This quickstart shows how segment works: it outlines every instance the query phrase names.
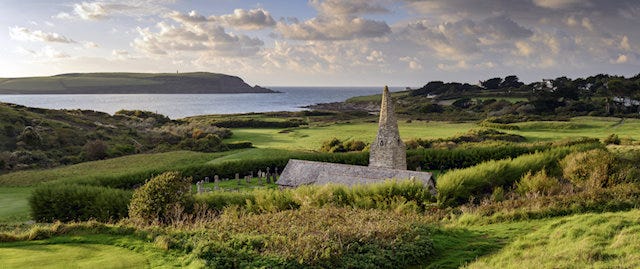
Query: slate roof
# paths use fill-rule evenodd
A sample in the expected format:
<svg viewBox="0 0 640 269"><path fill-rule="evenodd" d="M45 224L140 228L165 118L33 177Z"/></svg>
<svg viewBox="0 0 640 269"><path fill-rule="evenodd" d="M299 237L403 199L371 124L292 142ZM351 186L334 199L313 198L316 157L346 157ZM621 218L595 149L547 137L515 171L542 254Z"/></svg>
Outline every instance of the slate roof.
<svg viewBox="0 0 640 269"><path fill-rule="evenodd" d="M297 187L303 185L317 184L320 185L329 183L349 185L378 183L388 179L408 179L413 178L424 183L426 185L430 186L431 192L435 195L435 186L432 178L432 174L428 172L423 172L375 167L329 163L290 159L276 183L281 187Z"/></svg>

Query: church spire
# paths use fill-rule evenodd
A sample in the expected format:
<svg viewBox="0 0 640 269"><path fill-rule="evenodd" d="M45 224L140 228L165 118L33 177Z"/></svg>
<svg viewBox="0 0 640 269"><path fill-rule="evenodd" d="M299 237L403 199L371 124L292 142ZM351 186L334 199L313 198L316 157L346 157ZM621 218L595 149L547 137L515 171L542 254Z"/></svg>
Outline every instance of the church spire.
<svg viewBox="0 0 640 269"><path fill-rule="evenodd" d="M394 109L394 103L391 97L387 86L385 86L382 94L382 98L380 110L379 124L379 128L375 139L371 146L369 166L377 167L381 167L406 170L406 152L405 145L401 139L399 133L396 115Z"/></svg>

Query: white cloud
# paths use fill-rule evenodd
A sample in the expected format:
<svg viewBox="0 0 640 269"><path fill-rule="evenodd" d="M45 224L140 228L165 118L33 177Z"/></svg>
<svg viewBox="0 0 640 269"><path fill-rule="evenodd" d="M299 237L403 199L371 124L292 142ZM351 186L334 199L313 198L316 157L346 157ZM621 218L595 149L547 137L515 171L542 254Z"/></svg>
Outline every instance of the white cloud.
<svg viewBox="0 0 640 269"><path fill-rule="evenodd" d="M379 1L371 0L311 0L309 3L323 15L332 17L343 16L359 15L371 13L387 13L390 11L380 3L376 3Z"/></svg>
<svg viewBox="0 0 640 269"><path fill-rule="evenodd" d="M385 21L381 21L363 18L358 16L362 14L371 13L388 12L388 10L375 1L357 0L352 1L340 0L311 0L310 4L319 12L318 16L301 22L294 18L289 23L282 21L277 24L276 31L281 37L294 40L351 40L369 38L383 37L392 31Z"/></svg>
<svg viewBox="0 0 640 269"><path fill-rule="evenodd" d="M620 48L623 50L627 51L631 50L631 46L630 46L628 37L625 35L624 34L620 43Z"/></svg>
<svg viewBox="0 0 640 269"><path fill-rule="evenodd" d="M584 4L585 0L533 0L533 2L537 5L541 7L552 9L561 9L570 7L577 4Z"/></svg>
<svg viewBox="0 0 640 269"><path fill-rule="evenodd" d="M87 42L83 42L83 46L86 48L97 48L100 46L96 43L91 41L85 41Z"/></svg>
<svg viewBox="0 0 640 269"><path fill-rule="evenodd" d="M390 33L391 29L385 22L366 19L357 17L355 18L328 18L318 17L299 23L295 23L289 24L281 22L277 24L277 32L284 38L296 40L345 40L365 38L381 37Z"/></svg>
<svg viewBox="0 0 640 269"><path fill-rule="evenodd" d="M412 57L407 56L399 58L399 59L401 62L405 62L407 63L409 68L413 70L419 70L423 69L423 67L419 62L419 61L416 57Z"/></svg>
<svg viewBox="0 0 640 269"><path fill-rule="evenodd" d="M255 30L275 26L276 22L268 11L261 9L244 10L242 9L235 9L234 13L221 16L217 19L228 25L237 28L248 30Z"/></svg>
<svg viewBox="0 0 640 269"><path fill-rule="evenodd" d="M41 60L52 59L57 59L68 58L71 56L66 53L58 50L50 46L46 46L41 49L37 51L20 47L18 47L18 52L24 55L30 56L34 58L35 59Z"/></svg>
<svg viewBox="0 0 640 269"><path fill-rule="evenodd" d="M67 37L57 33L48 32L44 32L40 30L33 30L23 27L14 26L9 29L9 34L11 38L15 40L28 41L54 42L61 43L75 43L75 41Z"/></svg>
<svg viewBox="0 0 640 269"><path fill-rule="evenodd" d="M103 20L115 16L120 16L141 17L159 14L167 10L164 6L164 4L175 2L172 0L100 0L98 1L84 1L73 4L71 12L61 12L54 16L54 18L63 19L76 19L76 18L84 20Z"/></svg>
<svg viewBox="0 0 640 269"><path fill-rule="evenodd" d="M171 25L164 22L156 24L159 31L155 32L147 28L138 28L139 37L133 41L133 46L137 49L146 53L159 55L170 54L186 51L199 51L226 57L244 57L255 55L264 44L262 40L239 34L227 33L223 27L209 24L202 25L198 24L196 25L182 24L178 26Z"/></svg>
<svg viewBox="0 0 640 269"><path fill-rule="evenodd" d="M618 64L623 64L628 62L629 60L628 56L624 54L621 54L612 62Z"/></svg>

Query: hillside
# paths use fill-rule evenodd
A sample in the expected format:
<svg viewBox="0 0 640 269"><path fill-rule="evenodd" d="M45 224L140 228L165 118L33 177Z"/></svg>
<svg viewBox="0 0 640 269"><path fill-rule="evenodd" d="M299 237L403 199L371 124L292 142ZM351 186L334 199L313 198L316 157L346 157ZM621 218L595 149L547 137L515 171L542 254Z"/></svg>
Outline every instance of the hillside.
<svg viewBox="0 0 640 269"><path fill-rule="evenodd" d="M198 94L241 93L274 93L274 91L258 86L251 87L239 77L221 74L202 72L173 74L169 73L80 73L64 74L47 77L0 78L0 94L177 94L181 93Z"/></svg>

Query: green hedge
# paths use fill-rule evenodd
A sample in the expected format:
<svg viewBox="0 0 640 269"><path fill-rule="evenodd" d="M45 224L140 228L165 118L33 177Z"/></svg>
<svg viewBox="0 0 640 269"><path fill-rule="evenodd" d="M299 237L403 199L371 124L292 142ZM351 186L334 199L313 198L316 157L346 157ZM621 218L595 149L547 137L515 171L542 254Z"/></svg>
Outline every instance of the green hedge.
<svg viewBox="0 0 640 269"><path fill-rule="evenodd" d="M304 186L293 189L277 190L257 190L246 192L213 192L195 196L196 202L205 205L210 210L221 211L228 206L237 206L253 213L274 212L298 208L302 206L321 207L329 205L333 206L366 209L399 210L424 211L427 204L434 202L434 198L430 193L428 187L421 182L413 180L390 180L380 183L354 186L350 187L331 184L319 186L319 185Z"/></svg>
<svg viewBox="0 0 640 269"><path fill-rule="evenodd" d="M438 202L443 205L450 206L454 206L468 202L473 197L479 199L486 195L491 193L494 188L499 187L510 187L516 182L526 173L530 171L534 172L546 169L552 174L559 174L558 161L569 153L577 151L582 151L595 148L602 147L598 142L591 144L581 144L572 146L556 148L546 151L521 156L513 159L499 160L491 160L472 167L450 171L439 178L437 182L438 196Z"/></svg>
<svg viewBox="0 0 640 269"><path fill-rule="evenodd" d="M216 121L212 124L219 127L228 128L287 128L298 127L301 125L308 125L305 121L301 119L290 119L286 121L268 121L253 119L231 119L227 120L222 120Z"/></svg>
<svg viewBox="0 0 640 269"><path fill-rule="evenodd" d="M44 184L35 188L29 200L33 219L39 222L52 222L57 220L66 222L73 221L84 221L92 219L104 222L119 220L127 216L129 203L132 195L131 191L95 186L86 186L70 184Z"/></svg>

